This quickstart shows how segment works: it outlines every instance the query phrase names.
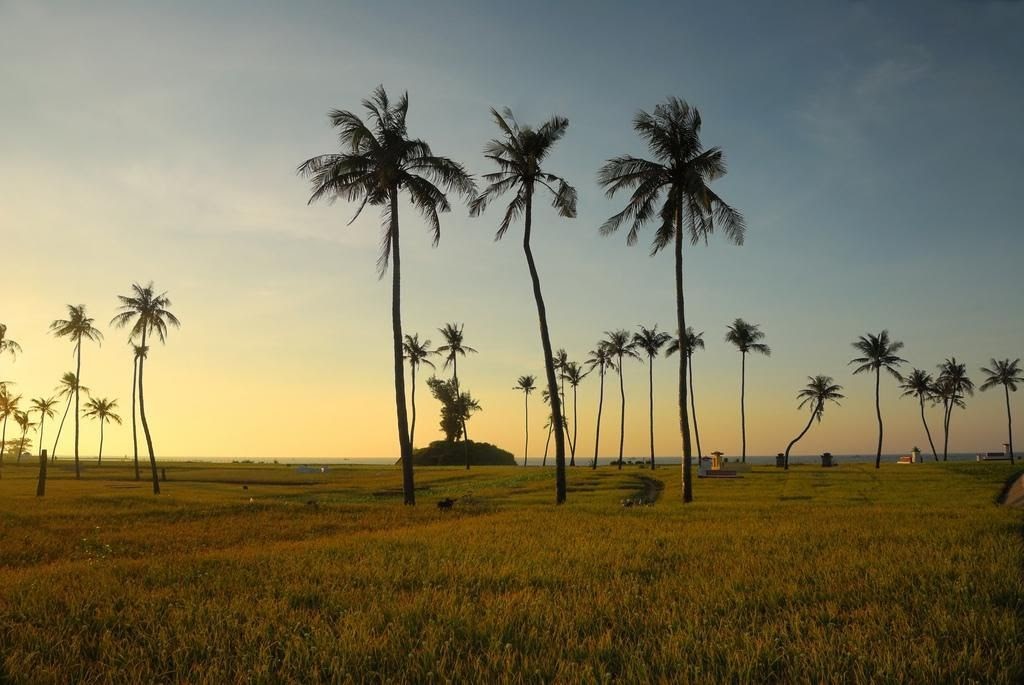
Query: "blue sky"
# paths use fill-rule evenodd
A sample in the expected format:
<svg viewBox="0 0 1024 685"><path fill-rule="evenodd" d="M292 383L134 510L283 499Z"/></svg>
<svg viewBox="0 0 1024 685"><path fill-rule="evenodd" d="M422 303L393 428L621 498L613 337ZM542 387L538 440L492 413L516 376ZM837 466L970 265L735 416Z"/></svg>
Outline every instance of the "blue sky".
<svg viewBox="0 0 1024 685"><path fill-rule="evenodd" d="M685 255L690 321L705 333L709 349L695 360L705 447L738 450L738 355L721 342L726 324L739 315L762 325L776 354L748 365L750 452L775 453L801 428L792 397L808 374L829 373L846 386L848 399L806 438L805 451L868 452L873 428L870 382L848 374L849 342L863 332L889 328L913 364L928 368L954 354L976 368L991 358L1024 355L1019 266L1024 249L1017 195L1024 170L1023 2L835 3L289 3L42 3L0 1L0 245L8 271L0 318L27 350L18 363L0 362L0 372L33 396L47 392L69 363L68 351L44 330L67 302L86 302L103 322L130 281L153 279L172 296L185 326L152 361L154 419L171 453L342 456L389 455L395 451L389 370L389 286L373 273L379 220L371 211L347 228L352 206L304 206L309 190L293 173L298 162L335 146L325 115L333 107L352 109L378 84L411 95L410 130L478 174L488 171L479 150L495 133L487 108L509 106L524 123L562 113L572 125L549 164L580 190L580 217L569 222L540 209L535 243L556 344L581 359L606 329L672 322L671 260L597 234L597 227L622 201L605 199L595 184L596 170L610 155L645 152L630 129L632 115L674 94L701 108L705 143L724 147L731 172L715 188L748 218L748 242L739 249L717 238ZM541 372L536 317L516 230L494 245L497 205L483 219L469 219L463 206L444 219L442 245L435 251L411 211L404 222L405 328L427 335L448 320L465 321L469 342L482 351L465 365L466 382L485 405L473 433L514 450L519 443L520 401L510 389L516 375ZM1000 397L980 396L959 416L951 444L965 451L991 449L1004 439ZM113 332L82 375L128 403L130 361ZM890 452L924 443L913 405L887 388ZM627 369L627 452L644 450L644 374L639 364ZM670 363L659 367L659 452L676 451ZM592 432L595 382L581 393L581 433ZM434 430L434 406L420 387L423 430ZM112 450L127 450L127 431L109 434ZM617 437L609 422L604 453Z"/></svg>

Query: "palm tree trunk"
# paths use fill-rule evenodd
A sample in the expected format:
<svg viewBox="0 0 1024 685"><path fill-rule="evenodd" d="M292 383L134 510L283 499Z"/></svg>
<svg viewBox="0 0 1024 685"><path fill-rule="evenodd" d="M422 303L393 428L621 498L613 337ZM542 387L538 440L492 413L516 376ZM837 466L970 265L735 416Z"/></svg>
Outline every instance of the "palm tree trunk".
<svg viewBox="0 0 1024 685"><path fill-rule="evenodd" d="M604 366L602 365L599 370L600 381L599 400L599 405L597 415L597 421L595 443L594 457L592 469L596 470L598 462L601 420L603 405L603 390L605 374Z"/></svg>
<svg viewBox="0 0 1024 685"><path fill-rule="evenodd" d="M924 397L920 395L920 411L922 420L930 446L932 450L935 461L938 461L937 453L926 419L924 403Z"/></svg>
<svg viewBox="0 0 1024 685"><path fill-rule="evenodd" d="M39 456L39 472L37 486L36 497L43 497L45 494L45 489L47 470L47 463L48 461L45 449L40 449ZM42 444L42 439L40 439L40 444Z"/></svg>
<svg viewBox="0 0 1024 685"><path fill-rule="evenodd" d="M98 466L102 461L103 446L104 438L104 422L101 418L100 425L100 438L98 458Z"/></svg>
<svg viewBox="0 0 1024 685"><path fill-rule="evenodd" d="M689 383L690 405L693 422L693 427L698 455L698 465L702 457L702 451L699 436L699 431L695 405L695 396L693 387L692 354L688 355L689 373Z"/></svg>
<svg viewBox="0 0 1024 685"><path fill-rule="evenodd" d="M145 412L144 391L144 366L145 358L140 356L138 364L138 380L139 412L147 445L148 452L150 461L152 485L154 495L160 494L160 488L157 467L152 439L147 417ZM143 327L141 345L145 349L147 333L147 329Z"/></svg>
<svg viewBox="0 0 1024 685"><path fill-rule="evenodd" d="M655 456L654 433L654 406L653 383L653 356L649 355L649 409L650 445L651 470L655 470Z"/></svg>
<svg viewBox="0 0 1024 685"><path fill-rule="evenodd" d="M741 461L745 464L746 450L745 421L745 360L746 352L741 351L741 426L742 444Z"/></svg>
<svg viewBox="0 0 1024 685"><path fill-rule="evenodd" d="M38 447L41 453L44 436L44 430L46 413L42 410L40 418L39 431L39 442Z"/></svg>
<svg viewBox="0 0 1024 685"><path fill-rule="evenodd" d="M80 432L79 428L80 420L80 409L79 404L81 381L80 371L81 367L81 338L79 335L76 347L77 349L75 401L75 434L74 447L75 475L76 479L80 479L79 450L79 438Z"/></svg>
<svg viewBox="0 0 1024 685"><path fill-rule="evenodd" d="M397 184L392 186L390 194L390 241L392 265L392 317L395 393L399 441L403 480L403 497L405 505L415 505L415 498L411 443L406 406L402 336L400 297L401 274L398 196Z"/></svg>
<svg viewBox="0 0 1024 685"><path fill-rule="evenodd" d="M622 363L622 354L618 354L618 360L619 366L618 373L620 380L620 435L619 448L618 469L621 470L623 466L624 436L625 403L624 384L624 371Z"/></svg>
<svg viewBox="0 0 1024 685"><path fill-rule="evenodd" d="M788 471L788 465L789 455L792 448L808 431L812 424L815 417L816 413L812 411L811 416L805 427L796 438L793 439L786 448L784 456L784 469Z"/></svg>
<svg viewBox="0 0 1024 685"><path fill-rule="evenodd" d="M1004 383L1004 389L1006 401L1008 428L1008 445L1010 460L1012 465L1015 464L1015 457L1013 447L1012 419L1011 414L1009 392L1009 386Z"/></svg>
<svg viewBox="0 0 1024 685"><path fill-rule="evenodd" d="M530 274L537 307L546 374L551 404L553 430L555 438L556 486L556 504L564 503L566 499L565 442L562 407L558 392L558 384L555 376L553 359L545 307L541 291L540 283L530 244L532 221L532 199L533 191L532 184L527 184L524 223L524 239L523 246Z"/></svg>
<svg viewBox="0 0 1024 685"><path fill-rule="evenodd" d="M4 454L6 446L6 432L8 417L6 414L4 418L2 430L2 433L0 433L0 475L2 475L2 469Z"/></svg>
<svg viewBox="0 0 1024 685"><path fill-rule="evenodd" d="M27 434L27 427L23 429L22 436L20 440L19 446L16 463L19 464L24 451L24 447L25 441Z"/></svg>
<svg viewBox="0 0 1024 685"><path fill-rule="evenodd" d="M546 461L548 456L549 448L553 430L553 421L549 426L549 431L546 442L542 462L542 467L546 467Z"/></svg>
<svg viewBox="0 0 1024 685"><path fill-rule="evenodd" d="M525 413L524 428L525 437L524 450L524 462L523 466L526 467L528 462L529 429L528 393L524 390L524 409Z"/></svg>
<svg viewBox="0 0 1024 685"><path fill-rule="evenodd" d="M952 410L954 403L951 401L944 401L944 436L943 440L944 448L943 460L944 462L948 460L948 442L949 432Z"/></svg>
<svg viewBox="0 0 1024 685"><path fill-rule="evenodd" d="M132 428L133 450L135 481L141 480L138 454L137 426L136 415L137 378L138 364L138 354L133 359L132 405Z"/></svg>
<svg viewBox="0 0 1024 685"><path fill-rule="evenodd" d="M575 467L575 459L576 439L578 427L577 393L577 388L574 384L573 389L574 404L573 407L573 430L570 442L570 466Z"/></svg>
<svg viewBox="0 0 1024 685"><path fill-rule="evenodd" d="M63 426L70 409L72 398L71 394L68 397L68 401L65 412L59 425L58 432L56 436L51 457L51 461L56 461L56 448L59 442L60 435L61 435Z"/></svg>
<svg viewBox="0 0 1024 685"><path fill-rule="evenodd" d="M410 438L410 446L414 448L414 437L416 422L416 405L415 401L416 389L416 365L411 363L411 415Z"/></svg>
<svg viewBox="0 0 1024 685"><path fill-rule="evenodd" d="M466 470L470 470L470 455L468 445L469 440L468 436L468 432L466 428L465 419L462 423L463 427L463 434L464 446L465 460L466 464L465 466Z"/></svg>
<svg viewBox="0 0 1024 685"><path fill-rule="evenodd" d="M880 409L880 368L876 368L876 412L879 430L875 467L876 469L880 468L880 459L883 441L883 424Z"/></svg>
<svg viewBox="0 0 1024 685"><path fill-rule="evenodd" d="M680 350L679 381L678 385L680 420L680 428L683 446L682 477L683 503L691 502L693 498L692 491L691 452L689 421L687 406L687 384L688 356ZM674 252L675 283L677 326L680 338L686 335L685 306L683 285L682 254L683 237L682 232L682 213L681 198L677 198L677 203Z"/></svg>

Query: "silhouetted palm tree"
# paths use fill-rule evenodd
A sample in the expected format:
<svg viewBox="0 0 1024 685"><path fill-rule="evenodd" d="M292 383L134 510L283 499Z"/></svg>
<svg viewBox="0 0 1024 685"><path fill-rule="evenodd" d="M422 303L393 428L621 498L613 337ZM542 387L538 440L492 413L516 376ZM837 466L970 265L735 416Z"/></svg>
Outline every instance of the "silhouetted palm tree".
<svg viewBox="0 0 1024 685"><path fill-rule="evenodd" d="M22 348L16 341L7 337L7 331L8 329L6 324L0 323L0 355L9 354L12 359L16 358L18 354L22 353Z"/></svg>
<svg viewBox="0 0 1024 685"><path fill-rule="evenodd" d="M25 449L28 431L37 425L31 422L31 411L19 411L14 414L14 418L16 422L22 430L18 451L16 457L16 463L20 463L23 454Z"/></svg>
<svg viewBox="0 0 1024 685"><path fill-rule="evenodd" d="M75 378L80 382L81 374L82 341L87 340L101 343L103 335L94 325L94 319L87 315L85 305L67 305L68 313L68 318L53 321L50 326L50 330L56 338L68 338L75 343L76 366ZM74 451L76 479L80 478L79 455L80 415L80 404L79 391L76 387L75 394L75 434Z"/></svg>
<svg viewBox="0 0 1024 685"><path fill-rule="evenodd" d="M955 357L946 359L939 367L940 372L935 385L938 397L943 401L944 409L944 448L943 461L948 460L948 442L953 409L957 407L965 408L965 397L974 393L974 384L967 375L966 364L957 361Z"/></svg>
<svg viewBox="0 0 1024 685"><path fill-rule="evenodd" d="M725 338L726 341L732 343L741 353L741 428L742 444L741 461L745 464L746 450L745 417L745 359L747 354L753 352L766 356L770 356L771 352L768 345L758 342L766 337L757 324L751 324L738 318L728 328Z"/></svg>
<svg viewBox="0 0 1024 685"><path fill-rule="evenodd" d="M138 455L136 399L138 395L138 371L140 360L147 357L149 348L130 343L133 349L133 368L132 391L132 432L133 454L135 481L141 479Z"/></svg>
<svg viewBox="0 0 1024 685"><path fill-rule="evenodd" d="M600 384L599 395L599 403L597 415L594 458L592 468L596 470L599 452L601 419L603 406L603 392L605 375L607 370L616 368L615 361L604 340L600 341L594 350L591 350L585 362L592 372L596 367L599 373Z"/></svg>
<svg viewBox="0 0 1024 685"><path fill-rule="evenodd" d="M383 233L377 267L381 279L392 260L392 332L397 422L403 471L404 504L415 505L411 439L406 409L400 302L401 272L399 222L399 194L403 190L428 223L436 246L440 238L439 214L451 210L445 192L453 190L468 197L476 191L472 179L461 165L444 157L435 156L426 142L408 137L407 127L408 97L405 93L393 104L382 85L371 96L362 103L369 116L369 126L358 116L349 111L333 110L328 114L332 124L338 130L342 152L311 157L298 167L299 174L311 180L313 191L309 200L310 204L321 199L360 201L354 220L368 204L382 208Z"/></svg>
<svg viewBox="0 0 1024 685"><path fill-rule="evenodd" d="M512 190L516 194L507 206L495 238L501 240L513 220L522 215L524 222L523 248L531 279L538 316L546 380L551 397L555 443L556 477L556 503L564 503L566 496L564 414L558 389L545 305L531 246L533 199L539 185L552 194L552 205L562 218L576 217L576 190L560 177L543 170L542 165L554 146L564 135L570 122L563 117L552 117L537 128L521 126L507 107L502 113L492 108L490 113L501 132L501 138L488 141L483 154L498 167L498 171L483 175L488 186L471 203L470 214L475 217L481 215L490 201Z"/></svg>
<svg viewBox="0 0 1024 685"><path fill-rule="evenodd" d="M102 458L104 439L104 429L105 425L108 421L116 423L120 425L122 422L121 417L114 411L117 407L117 401L105 398L93 398L86 402L84 416L97 419L100 424L100 438L98 456L98 464L102 464Z"/></svg>
<svg viewBox="0 0 1024 685"><path fill-rule="evenodd" d="M937 452L926 420L925 409L925 400L934 400L934 380L931 374L923 370L915 368L904 378L900 386L904 391L901 396L908 397L916 397L919 401L921 418L935 461L938 461Z"/></svg>
<svg viewBox="0 0 1024 685"><path fill-rule="evenodd" d="M112 318L111 324L119 328L130 326L129 342L139 340L139 346L147 352L138 356L138 389L139 411L150 459L153 494L159 494L160 490L153 441L146 414L144 392L144 370L148 355L147 338L151 335L156 337L160 343L165 343L169 326L180 328L180 322L170 310L172 304L166 293L156 293L152 281L145 286L135 283L131 286L131 295L119 296L119 313Z"/></svg>
<svg viewBox="0 0 1024 685"><path fill-rule="evenodd" d="M692 359L694 351L698 349L705 349L705 343L703 339L703 332L696 333L692 327L687 327L687 333L684 345L687 355L690 407L690 413L692 417L692 423L697 450L699 466L702 459L702 450L699 435L699 428L695 405L695 398ZM666 349L666 356L670 356L679 351L680 342L678 338L672 338Z"/></svg>
<svg viewBox="0 0 1024 685"><path fill-rule="evenodd" d="M625 409L624 376L623 359L627 357L639 360L639 356L636 352L628 330L618 329L605 332L606 338L604 342L609 352L616 360L616 367L620 380L620 432L618 466L621 471L623 464Z"/></svg>
<svg viewBox="0 0 1024 685"><path fill-rule="evenodd" d="M32 409L40 414L39 428L39 442L38 446L39 450L39 473L37 483L37 497L44 497L45 489L47 459L43 449L45 419L55 417L54 407L58 404L57 398L53 397L47 398L37 398L32 400Z"/></svg>
<svg viewBox="0 0 1024 685"><path fill-rule="evenodd" d="M863 372L873 371L876 376L875 390L876 410L878 425L878 442L877 446L875 468L880 468L880 459L883 441L883 426L880 408L880 372L884 369L898 381L902 382L902 377L898 370L899 365L907 362L895 354L904 347L901 341L890 340L888 330L882 330L878 335L868 334L859 337L852 345L862 356L853 359L848 363L858 365L853 372L854 376Z"/></svg>
<svg viewBox="0 0 1024 685"><path fill-rule="evenodd" d="M71 404L75 397L77 392L84 392L88 397L89 388L79 385L76 375L72 372L66 372L62 377L60 382L56 389L58 398L67 398L66 408L59 425L51 456L51 460L55 462L57 454L57 447L64 423L69 412Z"/></svg>
<svg viewBox="0 0 1024 685"><path fill-rule="evenodd" d="M581 365L573 361L567 361L561 369L560 373L563 381L567 380L569 382L573 392L573 425L570 443L570 466L575 466L575 453L577 441L578 429L578 413L577 394L578 386L589 373L583 369Z"/></svg>
<svg viewBox="0 0 1024 685"><path fill-rule="evenodd" d="M1006 359L1002 360L990 359L990 367L982 367L981 371L987 376L979 388L984 391L1001 385L1004 389L1006 405L1008 428L1008 447L1011 464L1015 463L1013 444L1012 422L1009 392L1017 392L1017 385L1024 383L1024 378L1020 366L1020 358L1012 360Z"/></svg>
<svg viewBox="0 0 1024 685"><path fill-rule="evenodd" d="M649 329L641 325L639 332L633 334L632 343L634 347L645 352L648 358L649 376L649 421L651 470L655 469L654 411L653 374L653 360L659 353L662 347L672 339L668 333L658 331L656 325Z"/></svg>
<svg viewBox="0 0 1024 685"><path fill-rule="evenodd" d="M811 415L804 429L787 446L784 456L784 468L788 470L789 454L794 445L807 433L815 419L820 423L827 400L839 405L839 400L845 396L840 393L842 386L834 383L834 379L826 374L812 377L808 377L808 384L796 394L800 401L797 409L802 409L809 405L811 409Z"/></svg>
<svg viewBox="0 0 1024 685"><path fill-rule="evenodd" d="M431 340L419 341L418 334L404 335L403 352L404 358L408 360L411 373L411 409L412 417L410 429L410 444L414 447L414 438L416 422L416 372L420 364L424 364L433 369L437 367L428 358L439 353L431 349Z"/></svg>
<svg viewBox="0 0 1024 685"><path fill-rule="evenodd" d="M16 416L19 411L18 407L21 397L10 394L7 384L0 382L0 416L3 420L2 429L0 432L0 467L2 467L4 454L6 449L6 434L8 419L13 416Z"/></svg>
<svg viewBox="0 0 1024 685"><path fill-rule="evenodd" d="M437 353L445 356L444 368L452 367L452 381L458 389L459 381L457 370L457 361L459 356L465 357L469 353L477 353L475 349L464 344L464 324L456 323L449 323L439 330L445 340L445 344L437 348ZM469 458L468 433L464 424L462 432L465 444L464 448L466 460L466 467L468 470L470 462Z"/></svg>
<svg viewBox="0 0 1024 685"><path fill-rule="evenodd" d="M529 396L536 388L534 375L523 375L518 378L516 386L512 389L524 392L525 433L524 454L524 468L527 464L528 460L529 430Z"/></svg>
<svg viewBox="0 0 1024 685"><path fill-rule="evenodd" d="M643 138L656 162L625 155L608 160L599 172L599 181L610 198L618 192L632 189L631 199L623 211L609 218L601 228L602 234L607 235L615 231L625 222L631 223L626 244L635 244L641 227L652 220L658 226L652 245L652 255L670 245L674 245L675 299L678 331L686 331L682 265L684 232L688 234L691 244L706 241L717 225L735 244L742 244L745 231L743 217L712 191L708 184L726 173L723 152L717 147L705 149L700 140L701 119L697 109L676 98L669 98L666 102L655 107L653 114L639 111L633 121L634 130ZM683 446L682 474L684 503L692 501L691 452L687 396L687 356L680 355L678 391L679 396L680 430Z"/></svg>

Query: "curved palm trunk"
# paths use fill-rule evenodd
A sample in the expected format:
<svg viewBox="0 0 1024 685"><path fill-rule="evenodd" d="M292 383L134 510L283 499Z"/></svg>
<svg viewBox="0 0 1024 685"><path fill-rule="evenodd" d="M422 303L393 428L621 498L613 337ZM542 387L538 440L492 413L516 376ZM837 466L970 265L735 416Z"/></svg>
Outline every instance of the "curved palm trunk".
<svg viewBox="0 0 1024 685"><path fill-rule="evenodd" d="M948 461L948 442L951 419L952 411L956 401L946 401L944 404L944 436L943 443L944 447L943 454L943 461Z"/></svg>
<svg viewBox="0 0 1024 685"><path fill-rule="evenodd" d="M682 477L683 502L687 503L693 500L692 489L691 452L689 421L687 406L687 384L688 354L679 354L679 381L678 386L680 421L680 428L683 446ZM677 203L674 252L677 328L681 337L685 335L686 330L682 264L682 208L680 199Z"/></svg>
<svg viewBox="0 0 1024 685"><path fill-rule="evenodd" d="M573 389L573 396L574 400L573 407L573 429L570 441L570 466L575 466L575 457L576 441L578 430L577 388L574 384Z"/></svg>
<svg viewBox="0 0 1024 685"><path fill-rule="evenodd" d="M653 383L653 356L649 355L649 407L650 447L651 470L655 470L655 456L654 433L654 406Z"/></svg>
<svg viewBox="0 0 1024 685"><path fill-rule="evenodd" d="M1004 383L1004 389L1006 401L1008 428L1008 447L1011 464L1015 464L1015 457L1013 447L1013 441L1012 422L1009 392L1009 386Z"/></svg>
<svg viewBox="0 0 1024 685"><path fill-rule="evenodd" d="M700 443L697 416L695 406L695 396L693 383L692 360L692 355L688 355L689 375L689 388L691 413L693 420L693 427L698 455L698 466L702 457L702 451Z"/></svg>
<svg viewBox="0 0 1024 685"><path fill-rule="evenodd" d="M926 433L935 461L938 461L937 453L926 419L924 403L924 396L919 397L920 403L920 409L921 417Z"/></svg>
<svg viewBox="0 0 1024 685"><path fill-rule="evenodd" d="M98 458L98 465L102 463L102 458L104 438L104 427L105 421L101 420L100 425L100 438Z"/></svg>
<svg viewBox="0 0 1024 685"><path fill-rule="evenodd" d="M466 465L465 466L466 470L470 470L470 455L468 445L469 440L467 431L465 421L463 421L463 435L465 458Z"/></svg>
<svg viewBox="0 0 1024 685"><path fill-rule="evenodd" d="M542 461L542 467L546 467L546 461L548 456L549 448L553 430L553 422L549 426L549 432L546 441L545 448Z"/></svg>
<svg viewBox="0 0 1024 685"><path fill-rule="evenodd" d="M41 455L43 451L42 445L44 444L44 431L46 414L45 412L41 412L39 428L39 441L38 446Z"/></svg>
<svg viewBox="0 0 1024 685"><path fill-rule="evenodd" d="M65 412L59 425L58 432L56 436L51 457L52 461L56 462L56 450L65 420L69 412L72 400L72 396L68 395L68 401Z"/></svg>
<svg viewBox="0 0 1024 685"><path fill-rule="evenodd" d="M879 430L875 466L876 469L880 468L880 459L883 441L883 424L880 409L880 368L876 370L876 387L875 391L876 407L876 412Z"/></svg>
<svg viewBox="0 0 1024 685"><path fill-rule="evenodd" d="M558 386L554 370L554 365L545 307L538 274L530 245L532 222L532 199L533 191L532 184L526 184L526 203L524 221L524 236L523 247L530 274L537 307L546 374L551 404L553 430L555 437L556 495L556 503L561 504L566 500L565 441L562 407L558 392Z"/></svg>
<svg viewBox="0 0 1024 685"><path fill-rule="evenodd" d="M414 448L414 437L416 422L416 369L415 365L411 364L411 415L410 438L410 446Z"/></svg>
<svg viewBox="0 0 1024 685"><path fill-rule="evenodd" d="M741 352L741 428L742 442L741 461L745 464L746 450L745 417L745 360L746 352Z"/></svg>
<svg viewBox="0 0 1024 685"><path fill-rule="evenodd" d="M136 410L137 383L138 361L138 355L136 355L133 360L132 402L132 429L133 451L135 481L141 480L138 454L138 448Z"/></svg>
<svg viewBox="0 0 1024 685"><path fill-rule="evenodd" d="M622 354L618 355L620 387L620 437L619 446L618 469L621 470L623 466L624 438L625 401L624 386L624 371L622 363Z"/></svg>
<svg viewBox="0 0 1024 685"><path fill-rule="evenodd" d="M24 451L24 446L27 434L27 427L22 430L23 432L19 443L19 447L16 462L19 465Z"/></svg>
<svg viewBox="0 0 1024 685"><path fill-rule="evenodd" d="M405 505L415 505L415 497L411 443L406 406L404 376L400 301L401 272L398 203L398 189L396 185L391 188L390 199L390 237L392 265L392 321L396 410L403 480L403 497Z"/></svg>
<svg viewBox="0 0 1024 685"><path fill-rule="evenodd" d="M809 421L799 435L790 442L785 450L784 459L784 470L788 470L789 462L789 455L792 448L799 440L803 438L810 428L815 417L815 412L812 412Z"/></svg>
<svg viewBox="0 0 1024 685"><path fill-rule="evenodd" d="M528 399L528 395L524 390L524 408L525 412L524 429L525 434L524 453L524 462L523 467L527 466L528 462L529 431L529 420Z"/></svg>
<svg viewBox="0 0 1024 685"><path fill-rule="evenodd" d="M592 468L596 470L598 462L601 420L603 405L603 391L605 374L604 367L601 366L599 375L600 377L599 404L597 415L597 421L595 443L594 458Z"/></svg>
<svg viewBox="0 0 1024 685"><path fill-rule="evenodd" d="M0 435L0 475L2 475L2 471L3 459L6 446L6 432L8 417L5 415L3 423L2 432Z"/></svg>
<svg viewBox="0 0 1024 685"><path fill-rule="evenodd" d="M150 462L153 494L160 494L160 488L154 449L151 435L145 411L144 392L144 366L145 358L140 356L138 366L138 380L139 412L147 445ZM144 327L142 334L141 346L145 348L147 331Z"/></svg>
<svg viewBox="0 0 1024 685"><path fill-rule="evenodd" d="M80 425L80 408L79 401L80 397L81 377L80 373L81 365L81 338L79 335L76 347L77 348L76 377L77 381L75 391L75 429L74 450L75 478L80 480L79 447Z"/></svg>

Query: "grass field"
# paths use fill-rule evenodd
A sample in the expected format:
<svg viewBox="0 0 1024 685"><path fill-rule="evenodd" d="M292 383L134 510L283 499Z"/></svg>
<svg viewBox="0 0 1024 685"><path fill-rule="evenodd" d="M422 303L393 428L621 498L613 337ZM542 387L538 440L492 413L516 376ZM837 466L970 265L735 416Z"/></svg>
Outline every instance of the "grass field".
<svg viewBox="0 0 1024 685"><path fill-rule="evenodd" d="M5 464L0 485L0 682L448 682L1024 682L1024 513L993 504L1010 466L975 464L791 469L752 468L740 480L697 481L693 505L678 503L678 469L571 469L569 504L555 508L553 472L537 468L418 469L419 507L402 506L398 468L332 467L329 473L305 475L285 466L169 464L163 496L155 497L122 466L86 469L85 480L76 483L66 465L57 465L44 500L34 498L34 467ZM654 506L623 508L621 499L655 491L665 486ZM440 512L433 504L443 496L461 497L451 512Z"/></svg>

